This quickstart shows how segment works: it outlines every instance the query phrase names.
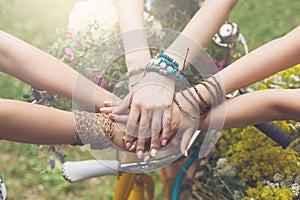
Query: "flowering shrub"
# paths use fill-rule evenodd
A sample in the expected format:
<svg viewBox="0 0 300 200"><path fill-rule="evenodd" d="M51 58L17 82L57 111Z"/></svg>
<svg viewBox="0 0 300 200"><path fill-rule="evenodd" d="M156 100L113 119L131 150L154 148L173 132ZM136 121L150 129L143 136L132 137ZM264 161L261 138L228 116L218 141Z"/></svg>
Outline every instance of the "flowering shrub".
<svg viewBox="0 0 300 200"><path fill-rule="evenodd" d="M223 136L219 141L217 147L218 150L215 156L224 156L231 165L235 166L238 170L237 175L242 182L246 183L245 192L246 194L243 199L251 200L258 199L270 199L274 200L285 199L292 199L299 198L299 186L300 162L291 149L283 149L254 127L250 126L245 128L239 128L223 131ZM268 78L261 82L253 85L252 89L257 88L263 89L268 88L293 88L298 87L299 82L295 81L299 78L296 74L299 69L300 65L281 72L273 76ZM284 130L295 137L300 137L299 130L299 123L292 121L279 121L275 123ZM278 178L278 173L284 178Z"/></svg>
<svg viewBox="0 0 300 200"><path fill-rule="evenodd" d="M253 87L255 89L277 88L300 88L300 75L299 77L300 64L286 70L279 72L276 74L266 79L259 83L254 84Z"/></svg>
<svg viewBox="0 0 300 200"><path fill-rule="evenodd" d="M204 176L197 180L201 182L200 186L196 186L198 195L207 199L231 199L256 200L265 199L276 200L283 199L292 200L300 199L300 160L295 155L291 148L284 149L278 145L273 141L253 126L247 126L249 127L237 128L223 131L223 135L217 143L216 148L209 161L210 168L206 171ZM300 65L290 68L253 85L249 90L257 89L276 88L296 88L299 84L297 73L299 71ZM275 123L285 131L296 138L300 136L300 127L298 122L290 121L276 121ZM202 192L203 188L202 184L206 185L206 192ZM204 196L209 193L214 196Z"/></svg>

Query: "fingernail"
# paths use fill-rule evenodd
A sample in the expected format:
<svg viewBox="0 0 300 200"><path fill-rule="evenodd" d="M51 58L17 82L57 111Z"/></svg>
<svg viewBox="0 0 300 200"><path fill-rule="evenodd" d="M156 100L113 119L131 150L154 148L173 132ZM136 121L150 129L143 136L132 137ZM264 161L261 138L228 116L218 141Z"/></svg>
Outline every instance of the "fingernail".
<svg viewBox="0 0 300 200"><path fill-rule="evenodd" d="M152 148L150 155L151 153L151 157L156 157L157 151L154 147L153 150Z"/></svg>
<svg viewBox="0 0 300 200"><path fill-rule="evenodd" d="M130 149L131 145L131 142L126 142L126 146L125 144L126 149Z"/></svg>
<svg viewBox="0 0 300 200"><path fill-rule="evenodd" d="M185 150L183 155L187 157L188 157L188 152L189 151Z"/></svg>
<svg viewBox="0 0 300 200"><path fill-rule="evenodd" d="M107 111L111 108L103 107L99 109L101 113L102 112Z"/></svg>
<svg viewBox="0 0 300 200"><path fill-rule="evenodd" d="M103 101L104 104L111 104L111 101Z"/></svg>
<svg viewBox="0 0 300 200"><path fill-rule="evenodd" d="M143 151L141 150L140 149L137 153L137 155L138 159L142 159L143 157Z"/></svg>
<svg viewBox="0 0 300 200"><path fill-rule="evenodd" d="M148 154L146 157L145 155L144 162L149 162L150 160L150 156Z"/></svg>
<svg viewBox="0 0 300 200"><path fill-rule="evenodd" d="M110 120L115 121L115 115L114 115L110 113L108 116Z"/></svg>
<svg viewBox="0 0 300 200"><path fill-rule="evenodd" d="M116 114L111 113L110 112L109 117L113 118L116 117Z"/></svg>
<svg viewBox="0 0 300 200"><path fill-rule="evenodd" d="M135 145L132 145L129 150L129 151L133 151L135 149Z"/></svg>
<svg viewBox="0 0 300 200"><path fill-rule="evenodd" d="M162 141L162 145L165 146L166 145L168 140L167 139L163 139Z"/></svg>

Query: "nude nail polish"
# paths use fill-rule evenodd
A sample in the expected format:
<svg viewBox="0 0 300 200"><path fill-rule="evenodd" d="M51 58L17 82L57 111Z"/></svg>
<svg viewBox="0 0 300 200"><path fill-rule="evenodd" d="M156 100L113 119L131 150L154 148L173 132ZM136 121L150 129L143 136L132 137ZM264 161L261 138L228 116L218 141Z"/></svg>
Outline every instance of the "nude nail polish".
<svg viewBox="0 0 300 200"><path fill-rule="evenodd" d="M137 153L137 155L138 159L142 159L144 154L142 150L139 150Z"/></svg>
<svg viewBox="0 0 300 200"><path fill-rule="evenodd" d="M135 145L132 145L129 150L129 151L133 151L135 149Z"/></svg>
<svg viewBox="0 0 300 200"><path fill-rule="evenodd" d="M150 160L150 156L148 154L146 157L145 155L144 162L149 162Z"/></svg>
<svg viewBox="0 0 300 200"><path fill-rule="evenodd" d="M99 112L104 112L109 110L111 108L103 107L99 109L101 111Z"/></svg>
<svg viewBox="0 0 300 200"><path fill-rule="evenodd" d="M125 144L126 149L130 149L131 145L131 142L126 142L126 146Z"/></svg>
<svg viewBox="0 0 300 200"><path fill-rule="evenodd" d="M111 101L103 101L103 103L107 105L107 104L111 104Z"/></svg>
<svg viewBox="0 0 300 200"><path fill-rule="evenodd" d="M151 157L156 157L157 151L154 147L153 150L152 148L150 155L151 153Z"/></svg>
<svg viewBox="0 0 300 200"><path fill-rule="evenodd" d="M162 142L162 146L165 146L166 145L168 140L167 139L163 139Z"/></svg>

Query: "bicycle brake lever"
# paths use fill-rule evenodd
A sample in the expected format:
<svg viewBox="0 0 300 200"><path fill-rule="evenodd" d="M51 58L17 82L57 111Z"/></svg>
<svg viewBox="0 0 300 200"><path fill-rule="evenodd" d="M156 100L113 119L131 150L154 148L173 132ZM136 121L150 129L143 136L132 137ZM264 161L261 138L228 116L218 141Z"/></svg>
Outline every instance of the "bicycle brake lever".
<svg viewBox="0 0 300 200"><path fill-rule="evenodd" d="M151 171L164 166L167 164L171 164L173 162L181 156L181 153L177 153L179 154L176 154L159 158L148 161L125 163L121 164L120 167L121 171L126 172L140 172Z"/></svg>

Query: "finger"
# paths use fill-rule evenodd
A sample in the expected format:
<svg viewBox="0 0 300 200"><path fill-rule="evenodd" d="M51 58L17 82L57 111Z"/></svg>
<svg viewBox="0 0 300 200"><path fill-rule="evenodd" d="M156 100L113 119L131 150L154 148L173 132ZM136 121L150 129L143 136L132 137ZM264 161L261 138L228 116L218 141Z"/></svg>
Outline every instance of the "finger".
<svg viewBox="0 0 300 200"><path fill-rule="evenodd" d="M129 114L130 106L132 99L132 95L130 94L128 94L124 99L120 101L121 100L117 100L115 103L113 100L112 105L112 109L113 107L112 112L115 114Z"/></svg>
<svg viewBox="0 0 300 200"><path fill-rule="evenodd" d="M150 153L151 157L156 157L157 149L159 148L160 144L160 134L162 130L162 117L163 111L164 110L160 109L155 111L154 112L152 116L151 123L151 138Z"/></svg>
<svg viewBox="0 0 300 200"><path fill-rule="evenodd" d="M145 146L146 139L149 134L149 128L150 122L149 109L144 109L141 114L140 122L139 126L137 142L137 156L139 159L143 158L144 154Z"/></svg>
<svg viewBox="0 0 300 200"><path fill-rule="evenodd" d="M113 107L102 107L98 110L102 113L104 113L108 114L113 112Z"/></svg>
<svg viewBox="0 0 300 200"><path fill-rule="evenodd" d="M118 123L125 124L127 123L129 116L127 115L118 115L113 113L112 112L109 116L110 119Z"/></svg>
<svg viewBox="0 0 300 200"><path fill-rule="evenodd" d="M162 136L162 140L161 142L162 146L165 146L168 142L171 136L170 133L171 116L171 110L167 109L169 110L165 110L163 116L163 123Z"/></svg>
<svg viewBox="0 0 300 200"><path fill-rule="evenodd" d="M131 151L134 149L136 149L136 144L134 147L133 145L133 141L136 140L138 128L137 124L138 122L139 116L139 112L135 107L132 109L131 118L129 115L126 126L125 131L124 141L126 149Z"/></svg>
<svg viewBox="0 0 300 200"><path fill-rule="evenodd" d="M124 134L129 135L135 137L137 137L138 130L139 126L138 128L138 123L140 116L140 110L138 106L132 105L131 111L130 111L127 122L126 127L126 133Z"/></svg>
<svg viewBox="0 0 300 200"><path fill-rule="evenodd" d="M112 107L113 106L113 102L111 101L104 101L103 103L105 107Z"/></svg>
<svg viewBox="0 0 300 200"><path fill-rule="evenodd" d="M137 142L135 137L135 142L134 140L130 148L129 147L129 151L135 151L136 149L136 147L137 143L136 145Z"/></svg>
<svg viewBox="0 0 300 200"><path fill-rule="evenodd" d="M180 146L181 153L185 156L188 156L188 150L187 148L189 143L194 131L193 129L186 129L185 133L184 131L183 133Z"/></svg>
<svg viewBox="0 0 300 200"><path fill-rule="evenodd" d="M100 112L105 113L111 113L113 109L118 109L116 108L122 104L122 100L121 100L117 98L113 99L115 100L111 100L103 101L104 107L101 107L99 110Z"/></svg>
<svg viewBox="0 0 300 200"><path fill-rule="evenodd" d="M162 124L163 110L161 109L160 109L153 111L153 112L151 120L151 136L157 135L161 133L162 129Z"/></svg>
<svg viewBox="0 0 300 200"><path fill-rule="evenodd" d="M149 153L146 153L144 156L144 157L143 161L147 163L148 162L150 161L151 155L150 157Z"/></svg>
<svg viewBox="0 0 300 200"><path fill-rule="evenodd" d="M133 146L135 143L136 138L129 135L124 135L123 138L126 150L132 151L135 147L135 145L133 148Z"/></svg>

